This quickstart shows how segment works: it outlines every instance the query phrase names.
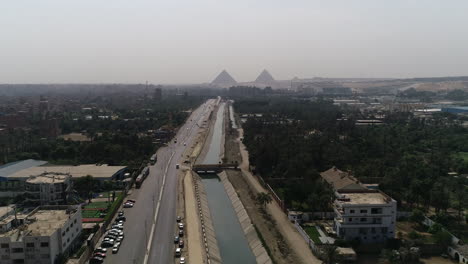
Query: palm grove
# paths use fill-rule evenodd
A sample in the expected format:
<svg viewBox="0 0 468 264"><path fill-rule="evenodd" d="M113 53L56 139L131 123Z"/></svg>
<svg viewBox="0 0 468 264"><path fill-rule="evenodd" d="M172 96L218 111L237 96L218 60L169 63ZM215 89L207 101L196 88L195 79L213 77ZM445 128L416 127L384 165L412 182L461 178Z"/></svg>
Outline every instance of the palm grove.
<svg viewBox="0 0 468 264"><path fill-rule="evenodd" d="M243 126L245 131L244 141L249 150L251 163L255 168L256 172L262 175L291 208L309 211L325 211L333 198L332 192L320 179L319 172L326 170L333 166L350 171L363 182L380 182L380 188L393 197L402 205L412 208L418 207L426 210L432 207L438 212L444 212L451 207L462 213L467 204L467 178L449 176L448 172L468 173L468 162L463 159L461 154L468 152L468 130L460 125L455 116L442 114L436 115L431 119L420 119L407 112L385 112L384 125L360 127L355 125L355 121L365 117L357 110L339 108L328 101L318 100L270 99L236 99L235 109L240 114L262 113L256 117L248 118ZM372 112L365 116L372 117Z"/></svg>

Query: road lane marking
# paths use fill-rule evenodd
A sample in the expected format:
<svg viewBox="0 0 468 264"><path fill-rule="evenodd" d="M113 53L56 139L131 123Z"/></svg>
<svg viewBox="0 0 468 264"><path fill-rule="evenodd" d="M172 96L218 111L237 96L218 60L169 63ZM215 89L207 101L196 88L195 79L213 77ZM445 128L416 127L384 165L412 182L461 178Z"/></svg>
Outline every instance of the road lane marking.
<svg viewBox="0 0 468 264"><path fill-rule="evenodd" d="M148 263L149 254L151 249L153 238L154 231L156 226L159 210L164 190L167 173L171 162L173 158L177 151L175 150L174 150L171 155L168 161L163 178L163 182L161 187L159 196L153 221L149 239L148 238L147 246L143 263L146 264ZM192 133L194 126L193 124L191 128L189 131L189 135ZM201 117L199 116L197 122L197 124ZM186 147L186 145L184 149L188 148Z"/></svg>

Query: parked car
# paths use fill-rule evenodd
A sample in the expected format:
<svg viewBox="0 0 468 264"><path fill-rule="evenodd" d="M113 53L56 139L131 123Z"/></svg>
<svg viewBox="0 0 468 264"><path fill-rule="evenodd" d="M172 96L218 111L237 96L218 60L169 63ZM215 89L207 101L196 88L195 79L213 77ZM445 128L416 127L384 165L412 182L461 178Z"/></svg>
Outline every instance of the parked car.
<svg viewBox="0 0 468 264"><path fill-rule="evenodd" d="M116 242L122 242L124 237L123 236L119 236L116 240Z"/></svg>
<svg viewBox="0 0 468 264"><path fill-rule="evenodd" d="M179 243L180 238L178 237L180 236L175 236L174 241L175 244Z"/></svg>
<svg viewBox="0 0 468 264"><path fill-rule="evenodd" d="M136 202L136 200L131 199L127 199L126 203L127 202L128 203L129 202L135 204Z"/></svg>
<svg viewBox="0 0 468 264"><path fill-rule="evenodd" d="M125 203L123 207L126 208L132 208L133 206L133 204L131 203Z"/></svg>
<svg viewBox="0 0 468 264"><path fill-rule="evenodd" d="M99 264L104 262L104 259L100 257L96 257L98 256L91 258L90 260L90 264Z"/></svg>
<svg viewBox="0 0 468 264"><path fill-rule="evenodd" d="M124 216L118 216L116 219L116 221L124 221L125 222L126 221L126 217Z"/></svg>
<svg viewBox="0 0 468 264"><path fill-rule="evenodd" d="M121 245L117 245L113 247L112 252L113 254L117 254L119 250L120 246Z"/></svg>
<svg viewBox="0 0 468 264"><path fill-rule="evenodd" d="M176 169L179 169L180 165L178 164L176 164Z"/></svg>
<svg viewBox="0 0 468 264"><path fill-rule="evenodd" d="M179 247L182 248L184 247L184 242L185 241L181 240L179 242Z"/></svg>
<svg viewBox="0 0 468 264"><path fill-rule="evenodd" d="M185 229L184 228L184 224L182 223L178 223L178 228L181 230Z"/></svg>
<svg viewBox="0 0 468 264"><path fill-rule="evenodd" d="M180 217L182 216L177 216L176 221L179 222L180 222L182 218Z"/></svg>
<svg viewBox="0 0 468 264"><path fill-rule="evenodd" d="M179 237L183 237L184 233L184 231L183 230L179 230Z"/></svg>
<svg viewBox="0 0 468 264"><path fill-rule="evenodd" d="M105 248L99 247L95 249L94 252L97 253L107 253L107 248Z"/></svg>
<svg viewBox="0 0 468 264"><path fill-rule="evenodd" d="M98 257L105 258L106 256L106 254L105 253L101 253L97 252L95 253L94 253L93 257Z"/></svg>
<svg viewBox="0 0 468 264"><path fill-rule="evenodd" d="M179 263L181 264L185 264L186 263L185 258L186 257L181 257Z"/></svg>
<svg viewBox="0 0 468 264"><path fill-rule="evenodd" d="M181 248L177 248L175 252L175 256L178 257L182 256L181 255Z"/></svg>
<svg viewBox="0 0 468 264"><path fill-rule="evenodd" d="M124 211L119 211L118 216L120 217L124 216Z"/></svg>

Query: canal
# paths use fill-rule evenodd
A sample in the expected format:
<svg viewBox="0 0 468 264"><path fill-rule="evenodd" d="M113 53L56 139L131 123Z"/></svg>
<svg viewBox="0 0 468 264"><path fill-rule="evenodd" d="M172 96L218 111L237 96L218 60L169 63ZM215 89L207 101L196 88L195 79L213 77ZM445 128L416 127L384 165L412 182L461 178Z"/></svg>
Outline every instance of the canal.
<svg viewBox="0 0 468 264"><path fill-rule="evenodd" d="M245 264L256 263L255 258L249 246L243 231L237 217L231 202L226 192L222 183L217 175L203 175L202 179L208 199L208 204L210 211L222 260L226 264L234 264L241 263ZM223 124L224 120L225 104L221 103L217 114L209 149L203 163L208 164L217 164L220 160L220 155L222 150Z"/></svg>

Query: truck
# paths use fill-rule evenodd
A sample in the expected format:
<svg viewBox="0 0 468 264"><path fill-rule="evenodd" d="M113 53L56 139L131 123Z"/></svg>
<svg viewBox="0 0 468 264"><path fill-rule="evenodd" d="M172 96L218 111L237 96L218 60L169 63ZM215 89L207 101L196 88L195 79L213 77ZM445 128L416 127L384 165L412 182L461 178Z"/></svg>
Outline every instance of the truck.
<svg viewBox="0 0 468 264"><path fill-rule="evenodd" d="M135 185L138 190L141 186L143 182L149 174L150 170L150 168L149 167L145 167L137 177L135 181Z"/></svg>

